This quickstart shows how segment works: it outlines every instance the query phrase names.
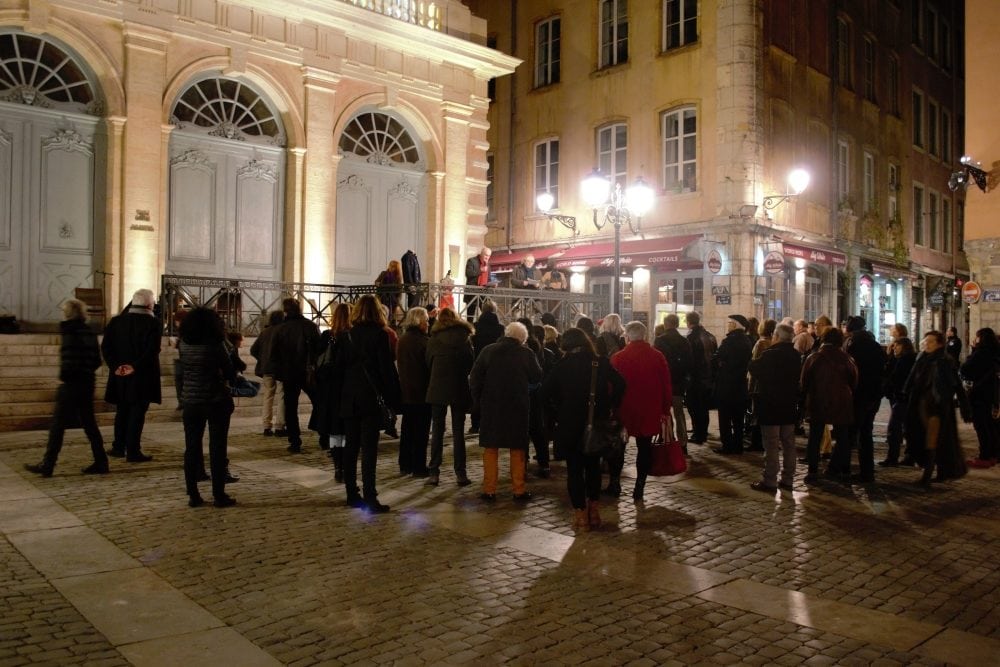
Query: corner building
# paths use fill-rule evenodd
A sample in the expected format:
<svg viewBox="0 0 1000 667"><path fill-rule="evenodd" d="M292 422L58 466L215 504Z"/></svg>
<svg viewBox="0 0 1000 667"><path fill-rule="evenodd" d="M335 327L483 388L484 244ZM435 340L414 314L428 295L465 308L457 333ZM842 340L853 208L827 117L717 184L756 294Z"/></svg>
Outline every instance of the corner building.
<svg viewBox="0 0 1000 667"><path fill-rule="evenodd" d="M914 332L951 325L961 313L955 282L969 273L961 248L963 193L950 192L947 181L962 151L963 87L963 3L928 0L728 0L722 3L691 0L545 0L504 3L468 0L474 14L486 18L491 43L524 61L511 76L497 80L491 106L487 239L501 272L531 252L548 267L571 271L571 289L610 294L612 225L598 230L580 192L580 182L594 168L624 188L640 177L656 191L654 207L641 221L638 235L622 227L622 317L657 322L668 312L703 311L707 327L719 333L729 312L766 318L862 315L883 343L893 322L905 323ZM803 193L788 197L787 175L796 167L808 171L812 181ZM541 192L552 194L556 206L545 215L535 203ZM575 231L549 215L575 217Z"/></svg>
<svg viewBox="0 0 1000 667"><path fill-rule="evenodd" d="M412 248L432 281L477 252L486 230L487 81L512 71L518 61L486 47L485 23L458 0L345 0L270 2L247 0L0 0L0 313L13 314L30 328L60 320L59 304L78 287L103 287L112 314L139 288L158 289L162 274L319 283L370 283L387 262Z"/></svg>

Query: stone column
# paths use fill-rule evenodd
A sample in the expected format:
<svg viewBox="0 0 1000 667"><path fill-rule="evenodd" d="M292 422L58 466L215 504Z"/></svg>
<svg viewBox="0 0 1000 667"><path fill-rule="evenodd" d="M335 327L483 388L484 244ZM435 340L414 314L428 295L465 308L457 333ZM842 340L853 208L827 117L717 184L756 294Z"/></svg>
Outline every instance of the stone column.
<svg viewBox="0 0 1000 667"><path fill-rule="evenodd" d="M166 49L171 37L168 32L127 22L124 26L125 67L124 78L125 95L128 101L128 122L124 126L119 257L120 288L118 293L119 303L127 303L134 291L143 287L158 292L160 276L157 269L163 264L160 252L166 237L166 222L161 194L165 164L162 136L162 106L166 80L165 73Z"/></svg>
<svg viewBox="0 0 1000 667"><path fill-rule="evenodd" d="M341 77L324 71L304 67L303 76L305 91L305 111L306 153L301 178L303 207L300 225L295 220L286 225L285 244L285 274L289 279L331 283L334 268L336 229L336 171L334 160L336 149L334 134L335 93Z"/></svg>
<svg viewBox="0 0 1000 667"><path fill-rule="evenodd" d="M485 214L476 214L471 210L469 188L466 180L470 175L470 119L473 110L469 106L446 101L442 106L444 157L443 209L444 216L440 242L434 250L433 262L435 266L444 267L450 246L458 246L466 251L460 259L456 272L460 272L466 258L475 254L482 245L486 233ZM456 282L464 283L464 276L456 276Z"/></svg>

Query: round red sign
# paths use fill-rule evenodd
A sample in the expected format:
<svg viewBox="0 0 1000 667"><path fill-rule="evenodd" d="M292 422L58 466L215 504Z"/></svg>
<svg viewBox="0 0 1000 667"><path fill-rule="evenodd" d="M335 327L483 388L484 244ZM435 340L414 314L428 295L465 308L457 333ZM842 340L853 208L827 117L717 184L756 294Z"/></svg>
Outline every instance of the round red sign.
<svg viewBox="0 0 1000 667"><path fill-rule="evenodd" d="M962 298L965 303L974 304L980 300L982 293L982 291L978 283L974 281L967 281L962 287Z"/></svg>

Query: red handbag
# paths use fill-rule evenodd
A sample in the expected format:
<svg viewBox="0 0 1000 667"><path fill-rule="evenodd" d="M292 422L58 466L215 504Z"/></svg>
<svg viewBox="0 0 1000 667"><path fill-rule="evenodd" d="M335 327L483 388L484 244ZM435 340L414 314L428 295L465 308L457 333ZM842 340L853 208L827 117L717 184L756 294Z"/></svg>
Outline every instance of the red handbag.
<svg viewBox="0 0 1000 667"><path fill-rule="evenodd" d="M683 473L687 470L686 459L680 442L674 438L671 420L668 416L663 422L663 443L651 445L651 463L649 475L654 476L671 476Z"/></svg>

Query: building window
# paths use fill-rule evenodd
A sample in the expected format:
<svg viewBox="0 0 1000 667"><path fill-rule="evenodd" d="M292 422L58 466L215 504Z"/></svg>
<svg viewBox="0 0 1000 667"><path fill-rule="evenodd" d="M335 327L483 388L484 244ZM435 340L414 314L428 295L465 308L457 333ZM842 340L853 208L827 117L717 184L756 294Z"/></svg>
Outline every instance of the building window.
<svg viewBox="0 0 1000 667"><path fill-rule="evenodd" d="M940 139L941 160L947 164L950 164L952 159L952 125L950 112L943 109L941 110Z"/></svg>
<svg viewBox="0 0 1000 667"><path fill-rule="evenodd" d="M697 42L697 0L664 0L664 21L663 50L666 50Z"/></svg>
<svg viewBox="0 0 1000 667"><path fill-rule="evenodd" d="M922 187L913 186L913 218L914 240L914 245L924 245L924 233L923 229L924 225L924 191Z"/></svg>
<svg viewBox="0 0 1000 667"><path fill-rule="evenodd" d="M704 287L703 278L699 277L695 278L684 278L681 284L680 299L679 303L685 305L700 307L704 306Z"/></svg>
<svg viewBox="0 0 1000 667"><path fill-rule="evenodd" d="M843 19L837 19L837 62L838 79L841 85L851 88L851 68L850 27L849 23Z"/></svg>
<svg viewBox="0 0 1000 667"><path fill-rule="evenodd" d="M487 154L487 169L486 178L487 182L486 195L487 220L496 220L495 197L495 158L493 154Z"/></svg>
<svg viewBox="0 0 1000 667"><path fill-rule="evenodd" d="M939 134L938 130L939 114L939 108L936 102L932 101L928 101L927 114L927 142L928 152L932 155L939 156Z"/></svg>
<svg viewBox="0 0 1000 667"><path fill-rule="evenodd" d="M894 55L888 59L887 88L886 94L889 96L887 102L889 112L897 116L900 114L899 93L899 82L900 76L898 59Z"/></svg>
<svg viewBox="0 0 1000 667"><path fill-rule="evenodd" d="M804 318L810 322L816 320L822 312L822 281L821 276L818 270L814 268L806 269L804 285Z"/></svg>
<svg viewBox="0 0 1000 667"><path fill-rule="evenodd" d="M864 43L864 95L866 99L872 102L876 102L875 85L876 57L875 43L870 38L865 38Z"/></svg>
<svg viewBox="0 0 1000 667"><path fill-rule="evenodd" d="M181 93L171 112L171 120L173 124L188 131L196 131L215 137L267 145L284 145L283 131L280 116L258 93L247 84L236 79L216 77L195 82ZM345 139L358 143L368 136L356 126L356 121L368 119L376 114L360 114L344 129L344 136L341 140L342 149ZM395 123L400 134L407 134L398 122L387 117L377 119L382 123ZM358 151L373 148L369 143L357 148L352 146L346 152L358 153ZM401 156L401 152L393 151L390 156L395 160ZM378 145L389 150L387 141ZM375 126L381 129L383 124Z"/></svg>
<svg viewBox="0 0 1000 667"><path fill-rule="evenodd" d="M628 58L628 33L627 0L600 0L600 67L604 68L626 62Z"/></svg>
<svg viewBox="0 0 1000 667"><path fill-rule="evenodd" d="M940 65L946 70L950 70L952 66L952 42L950 25L942 21L939 27L938 35L940 44L939 53Z"/></svg>
<svg viewBox="0 0 1000 667"><path fill-rule="evenodd" d="M870 153L865 151L863 157L864 164L863 185L863 196L862 209L866 214L875 208L875 157Z"/></svg>
<svg viewBox="0 0 1000 667"><path fill-rule="evenodd" d="M602 174L609 179L612 184L619 184L623 189L626 185L627 163L627 128L625 124L614 124L598 129L598 167Z"/></svg>
<svg viewBox="0 0 1000 667"><path fill-rule="evenodd" d="M939 240L939 228L938 224L939 206L939 197L937 193L930 191L928 193L928 206L927 210L928 226L928 232L927 239L929 247L933 249L939 249L940 245Z"/></svg>
<svg viewBox="0 0 1000 667"><path fill-rule="evenodd" d="M849 204L850 187L850 150L848 142L844 140L838 140L837 165L837 185L838 205L845 205Z"/></svg>
<svg viewBox="0 0 1000 667"><path fill-rule="evenodd" d="M924 28L923 23L923 12L920 0L913 0L912 7L911 22L911 41L916 47L921 47L923 43Z"/></svg>
<svg viewBox="0 0 1000 667"><path fill-rule="evenodd" d="M559 82L560 78L560 47L561 19L557 16L541 22L536 26L535 49L535 86L540 87Z"/></svg>
<svg viewBox="0 0 1000 667"><path fill-rule="evenodd" d="M914 90L912 94L912 131L913 145L922 149L925 145L924 138L923 106L924 104L923 96L921 92Z"/></svg>
<svg viewBox="0 0 1000 667"><path fill-rule="evenodd" d="M697 113L693 106L663 113L662 116L663 158L664 162L663 175L663 188L669 192L696 192Z"/></svg>
<svg viewBox="0 0 1000 667"><path fill-rule="evenodd" d="M788 281L786 276L782 275L776 275L774 276L767 276L765 280L765 318L780 321L785 315L785 309L788 304Z"/></svg>
<svg viewBox="0 0 1000 667"><path fill-rule="evenodd" d="M95 90L84 71L70 55L61 48L44 37L16 32L0 33L0 90L5 101L43 108L53 108L95 115L99 101ZM214 98L210 91L207 104L211 105ZM220 123L221 119L214 122L213 126Z"/></svg>
<svg viewBox="0 0 1000 667"><path fill-rule="evenodd" d="M897 193L899 189L899 169L898 165L890 163L888 173L888 208L887 212L889 221L896 221L898 214L898 210Z"/></svg>
<svg viewBox="0 0 1000 667"><path fill-rule="evenodd" d="M924 47L929 57L933 60L938 60L938 48L937 13L928 3L924 25Z"/></svg>
<svg viewBox="0 0 1000 667"><path fill-rule="evenodd" d="M942 205L941 221L942 231L942 250L947 253L952 253L953 238L953 234L951 212L951 201L947 196L943 196L941 201Z"/></svg>
<svg viewBox="0 0 1000 667"><path fill-rule="evenodd" d="M536 203L538 195L547 192L553 196L553 208L558 208L559 204L558 179L559 155L559 139L550 139L535 145L535 181L534 194Z"/></svg>

